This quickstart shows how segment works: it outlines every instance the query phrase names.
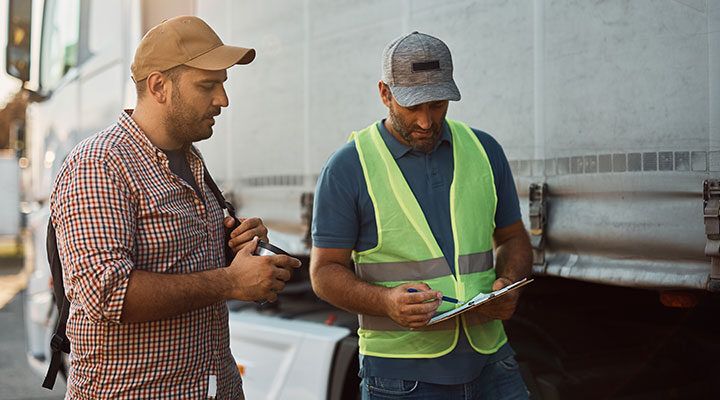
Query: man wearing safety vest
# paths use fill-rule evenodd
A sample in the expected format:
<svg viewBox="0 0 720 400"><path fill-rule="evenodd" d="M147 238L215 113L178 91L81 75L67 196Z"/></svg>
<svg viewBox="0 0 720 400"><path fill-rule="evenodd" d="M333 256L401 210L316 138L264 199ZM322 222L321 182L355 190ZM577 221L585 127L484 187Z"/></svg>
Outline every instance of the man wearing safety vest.
<svg viewBox="0 0 720 400"><path fill-rule="evenodd" d="M521 219L518 198L508 162L500 145L488 134L471 128L465 123L446 118L449 101L460 101L460 94L452 75L453 67L449 49L440 39L415 31L391 42L383 52L382 79L378 84L381 99L389 111L387 118L351 134L348 143L331 156L319 177L315 197L311 275L313 287L318 296L336 306L359 315L360 374L362 398L517 399L529 397L500 320L510 319L518 301L517 291L438 324L426 325L434 314L452 309L455 305L442 299L444 295L465 302L480 293L499 289L530 275L532 259L531 245Z"/></svg>

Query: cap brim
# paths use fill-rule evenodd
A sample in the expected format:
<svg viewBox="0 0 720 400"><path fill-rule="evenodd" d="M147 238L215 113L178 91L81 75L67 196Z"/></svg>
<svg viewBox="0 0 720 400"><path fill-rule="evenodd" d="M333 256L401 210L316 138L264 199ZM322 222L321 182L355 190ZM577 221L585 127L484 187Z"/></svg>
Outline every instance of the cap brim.
<svg viewBox="0 0 720 400"><path fill-rule="evenodd" d="M459 101L461 97L459 90L453 81L436 84L432 84L413 86L390 86L390 90L398 104L404 107L410 107L427 102L448 100L453 101Z"/></svg>
<svg viewBox="0 0 720 400"><path fill-rule="evenodd" d="M219 70L226 69L236 64L248 64L254 60L256 53L254 49L237 47L233 46L222 45L195 58L183 64L192 67L207 70Z"/></svg>

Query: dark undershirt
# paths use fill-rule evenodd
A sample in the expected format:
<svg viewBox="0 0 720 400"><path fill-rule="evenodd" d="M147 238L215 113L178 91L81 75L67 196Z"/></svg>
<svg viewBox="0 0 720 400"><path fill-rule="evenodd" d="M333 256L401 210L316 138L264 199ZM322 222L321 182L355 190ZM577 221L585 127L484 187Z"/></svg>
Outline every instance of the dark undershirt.
<svg viewBox="0 0 720 400"><path fill-rule="evenodd" d="M191 186L199 198L204 202L205 200L203 195L196 181L193 173L187 159L186 150L182 149L177 150L162 150L168 158L170 170L177 176Z"/></svg>

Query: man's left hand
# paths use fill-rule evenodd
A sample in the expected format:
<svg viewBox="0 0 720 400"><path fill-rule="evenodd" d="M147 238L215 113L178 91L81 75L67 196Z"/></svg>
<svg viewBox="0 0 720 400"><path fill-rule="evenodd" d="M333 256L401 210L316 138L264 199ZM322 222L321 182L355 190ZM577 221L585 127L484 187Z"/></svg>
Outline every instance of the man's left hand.
<svg viewBox="0 0 720 400"><path fill-rule="evenodd" d="M239 219L240 223L230 234L229 247L236 253L247 245L250 244L255 236L266 242L269 242L267 236L268 230L260 218L254 217L249 218L243 218ZM223 222L226 228L232 228L235 224L235 220L230 217L226 217Z"/></svg>
<svg viewBox="0 0 720 400"><path fill-rule="evenodd" d="M519 298L519 290L513 290L490 302L484 305L478 306L474 311L489 319L507 320L511 318L516 308ZM495 291L500 289L513 283L509 278L501 277L495 280L492 286L492 290Z"/></svg>

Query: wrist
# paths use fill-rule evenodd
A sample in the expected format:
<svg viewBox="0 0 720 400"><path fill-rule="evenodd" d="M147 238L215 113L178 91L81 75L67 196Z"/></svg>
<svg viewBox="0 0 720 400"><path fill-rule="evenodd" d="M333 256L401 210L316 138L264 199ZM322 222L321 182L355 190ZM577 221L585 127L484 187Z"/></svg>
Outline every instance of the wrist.
<svg viewBox="0 0 720 400"><path fill-rule="evenodd" d="M237 293L235 293L234 288L232 275L228 267L222 267L216 269L216 277L215 282L217 287L219 291L218 293L220 297L224 300L230 300L237 299Z"/></svg>
<svg viewBox="0 0 720 400"><path fill-rule="evenodd" d="M391 292L391 288L381 286L377 286L379 294L381 300L380 303L382 315L386 316L390 316L392 307Z"/></svg>

